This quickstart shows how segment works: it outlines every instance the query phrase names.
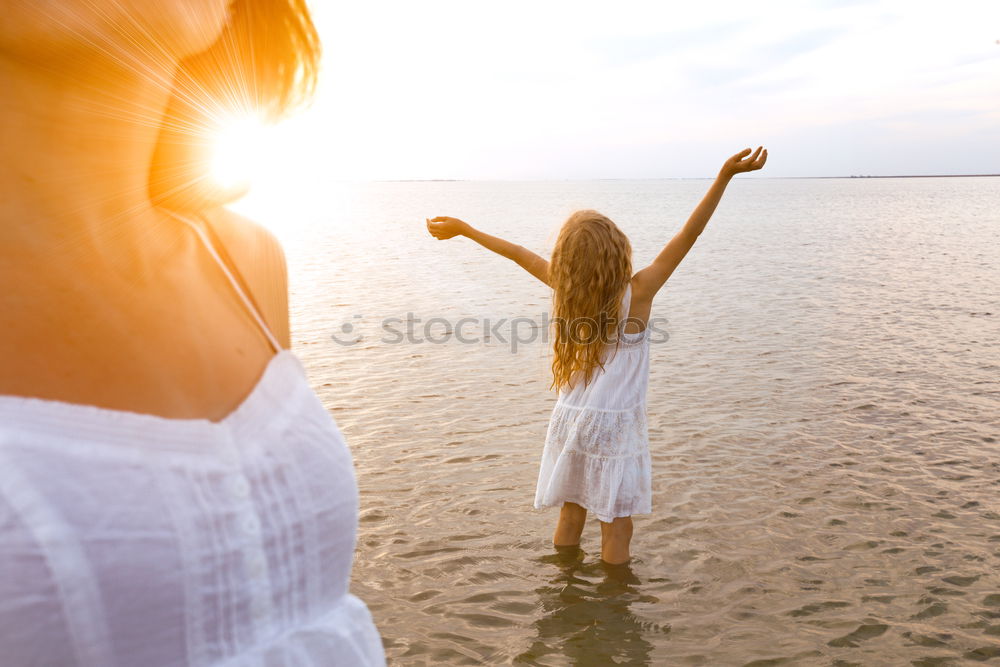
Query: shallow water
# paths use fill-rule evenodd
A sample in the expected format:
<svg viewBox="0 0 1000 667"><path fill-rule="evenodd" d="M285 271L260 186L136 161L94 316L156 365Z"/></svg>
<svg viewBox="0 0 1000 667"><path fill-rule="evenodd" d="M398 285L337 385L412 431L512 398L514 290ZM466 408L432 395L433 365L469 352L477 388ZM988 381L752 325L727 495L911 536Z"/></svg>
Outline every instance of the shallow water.
<svg viewBox="0 0 1000 667"><path fill-rule="evenodd" d="M631 181L527 183L387 183L331 188L328 213L281 232L289 258L296 351L353 449L361 494L361 518L352 589L370 605L393 664L658 665L896 664L947 665L1000 655L1000 178L945 179L737 180L691 253L658 297L654 312L664 333L653 347L648 407L653 464L654 512L636 519L632 567L608 570L599 563L599 525L589 521L580 553L557 553L549 543L557 511L531 508L539 458L551 407L542 319L550 299L545 287L512 264L462 239L439 242L425 234L423 217L449 213L545 254L562 220L576 208L595 208L615 219L632 240L637 268L647 263L683 222L710 183L703 181Z"/></svg>

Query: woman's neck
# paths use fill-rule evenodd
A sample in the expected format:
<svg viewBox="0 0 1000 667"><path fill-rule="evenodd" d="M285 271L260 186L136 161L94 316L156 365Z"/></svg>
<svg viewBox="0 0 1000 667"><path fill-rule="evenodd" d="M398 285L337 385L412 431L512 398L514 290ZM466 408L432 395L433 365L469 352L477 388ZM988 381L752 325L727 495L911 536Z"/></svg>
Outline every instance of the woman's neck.
<svg viewBox="0 0 1000 667"><path fill-rule="evenodd" d="M105 62L73 69L72 64L56 73L41 66L15 61L0 54L0 145L5 148L0 164L0 259L32 257L37 260L68 261L85 258L87 263L112 267L143 262L141 249L155 246L151 222L159 217L149 200L147 186L151 159L170 92L175 62L114 67Z"/></svg>

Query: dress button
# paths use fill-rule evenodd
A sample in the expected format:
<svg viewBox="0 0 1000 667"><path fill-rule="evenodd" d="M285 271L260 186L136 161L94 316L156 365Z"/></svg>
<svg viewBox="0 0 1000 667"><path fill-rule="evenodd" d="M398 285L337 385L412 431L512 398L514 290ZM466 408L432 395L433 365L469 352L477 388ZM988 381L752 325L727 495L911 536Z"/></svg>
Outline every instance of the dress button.
<svg viewBox="0 0 1000 667"><path fill-rule="evenodd" d="M48 524L42 524L33 530L36 539L43 543L53 541L60 537L60 531L56 526Z"/></svg>
<svg viewBox="0 0 1000 667"><path fill-rule="evenodd" d="M252 515L246 515L242 521L242 526L245 531L250 534L255 534L259 532L260 528L260 523L256 516Z"/></svg>
<svg viewBox="0 0 1000 667"><path fill-rule="evenodd" d="M248 562L250 573L253 577L258 578L263 574L265 567L265 560L260 554L254 554L249 557Z"/></svg>
<svg viewBox="0 0 1000 667"><path fill-rule="evenodd" d="M254 600L252 607L252 614L255 619L258 620L262 619L266 613L266 608L263 601L258 600Z"/></svg>
<svg viewBox="0 0 1000 667"><path fill-rule="evenodd" d="M230 489L234 496L241 498L248 497L250 489L249 484L245 478L241 477L233 477L230 482Z"/></svg>

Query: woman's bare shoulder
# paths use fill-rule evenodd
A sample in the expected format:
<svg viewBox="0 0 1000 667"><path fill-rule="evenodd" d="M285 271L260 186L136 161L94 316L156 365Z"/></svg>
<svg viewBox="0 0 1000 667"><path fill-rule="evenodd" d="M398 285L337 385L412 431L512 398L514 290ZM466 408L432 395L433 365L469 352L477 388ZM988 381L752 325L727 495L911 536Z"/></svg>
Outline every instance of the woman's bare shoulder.
<svg viewBox="0 0 1000 667"><path fill-rule="evenodd" d="M246 282L256 302L260 307L264 318L281 344L286 348L290 346L287 267L283 249L276 235L262 224L222 207L217 207L204 212L204 217L221 241Z"/></svg>

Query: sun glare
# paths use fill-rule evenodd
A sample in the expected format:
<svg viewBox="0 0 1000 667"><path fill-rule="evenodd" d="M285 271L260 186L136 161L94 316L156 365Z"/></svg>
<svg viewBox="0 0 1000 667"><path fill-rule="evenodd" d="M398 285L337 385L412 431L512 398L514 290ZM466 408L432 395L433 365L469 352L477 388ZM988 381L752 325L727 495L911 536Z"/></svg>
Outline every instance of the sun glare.
<svg viewBox="0 0 1000 667"><path fill-rule="evenodd" d="M250 115L228 119L221 123L211 151L211 174L214 181L224 188L251 187L260 176L263 170L276 155L277 149L274 134L274 126L255 116Z"/></svg>

